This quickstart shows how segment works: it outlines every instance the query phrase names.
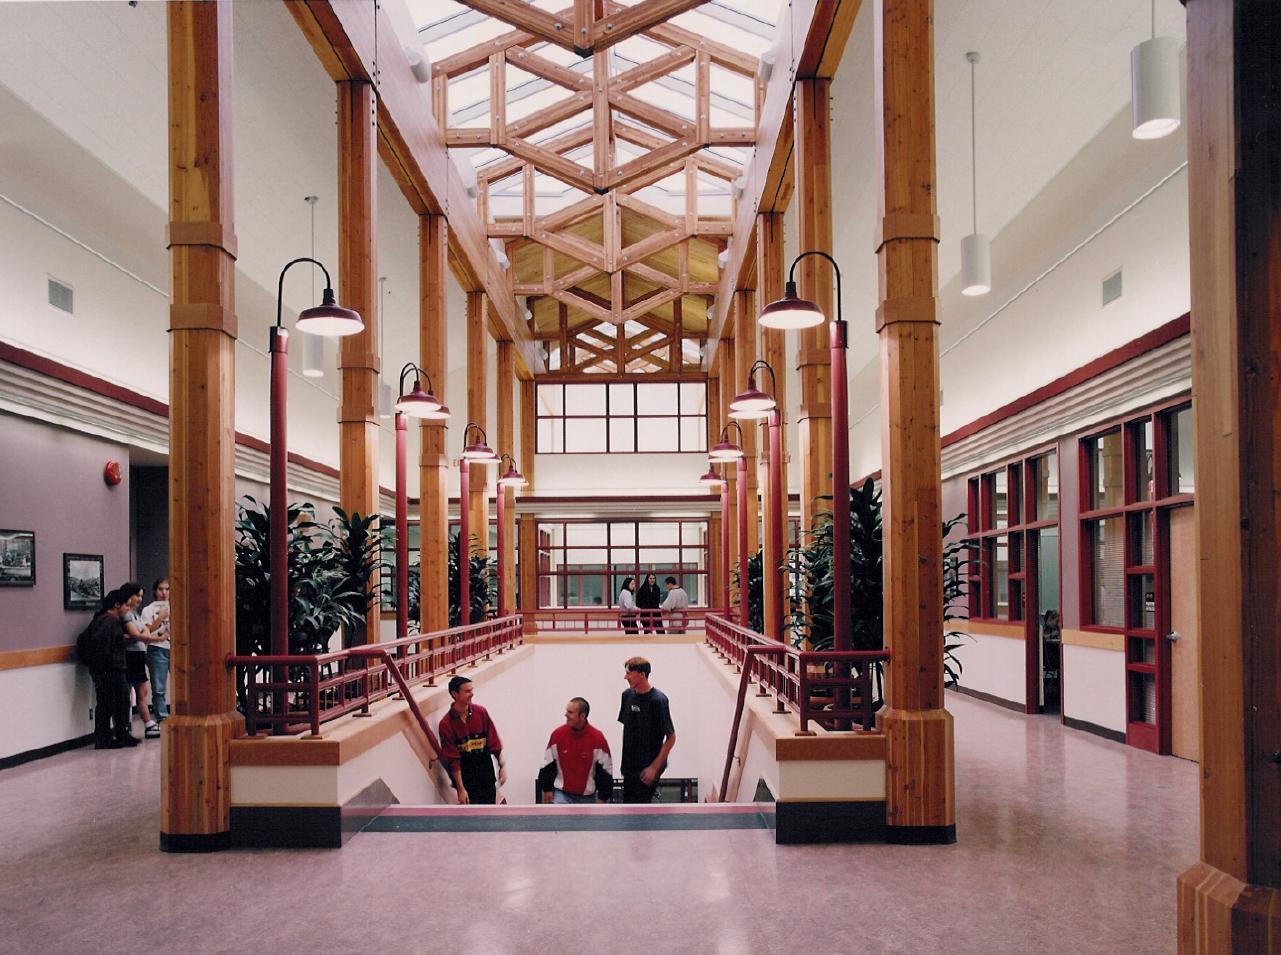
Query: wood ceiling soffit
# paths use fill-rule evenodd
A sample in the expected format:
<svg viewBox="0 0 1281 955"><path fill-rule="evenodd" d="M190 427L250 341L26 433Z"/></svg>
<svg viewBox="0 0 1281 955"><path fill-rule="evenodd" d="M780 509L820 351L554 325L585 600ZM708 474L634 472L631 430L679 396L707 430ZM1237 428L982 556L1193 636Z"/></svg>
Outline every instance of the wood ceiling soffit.
<svg viewBox="0 0 1281 955"><path fill-rule="evenodd" d="M791 0L784 9L778 28L780 36L791 35L801 42L793 44L789 62L776 62L758 112L755 155L743 174L745 185L730 235L727 266L722 270L718 300L728 304L744 279L754 237L754 220L757 213L785 210L765 203L770 196L790 195L791 187L783 188L792 151L792 89L794 78L831 77L840 63L862 0ZM704 370L712 368L719 340L727 334L727 308L720 308L710 331L704 358Z"/></svg>
<svg viewBox="0 0 1281 955"><path fill-rule="evenodd" d="M444 134L433 113L433 104L411 72L407 58L385 11L360 4L335 3L330 0L310 0L285 5L334 82L353 80L372 82L377 64L379 152L416 214L445 214L449 219L450 264L464 290L484 290L491 299L503 337L515 342L521 372L526 374L546 371L542 355L517 309L510 285L489 244L484 225L453 163L448 158Z"/></svg>

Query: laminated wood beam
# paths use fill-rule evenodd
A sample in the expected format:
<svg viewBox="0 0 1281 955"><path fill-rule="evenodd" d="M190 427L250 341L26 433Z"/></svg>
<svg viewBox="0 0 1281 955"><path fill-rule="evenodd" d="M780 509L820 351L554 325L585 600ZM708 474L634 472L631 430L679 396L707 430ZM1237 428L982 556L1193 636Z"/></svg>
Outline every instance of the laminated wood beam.
<svg viewBox="0 0 1281 955"><path fill-rule="evenodd" d="M637 3L597 19L594 25L592 37L593 45L598 50L664 23L673 17L703 4L707 0L643 0Z"/></svg>
<svg viewBox="0 0 1281 955"><path fill-rule="evenodd" d="M692 62L696 55L696 51L690 47L682 46L671 50L649 61L633 67L614 77L611 88L625 94L640 86L660 78Z"/></svg>
<svg viewBox="0 0 1281 955"><path fill-rule="evenodd" d="M577 163L547 149L518 138L510 137L506 147L514 156L525 162L532 163L541 171L585 192L591 193L596 191L592 173Z"/></svg>

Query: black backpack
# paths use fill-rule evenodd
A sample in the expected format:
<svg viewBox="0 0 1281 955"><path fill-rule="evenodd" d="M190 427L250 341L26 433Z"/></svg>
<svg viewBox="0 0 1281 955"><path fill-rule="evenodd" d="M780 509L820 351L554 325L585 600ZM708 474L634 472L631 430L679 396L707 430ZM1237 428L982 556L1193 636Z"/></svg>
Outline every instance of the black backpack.
<svg viewBox="0 0 1281 955"><path fill-rule="evenodd" d="M76 652L78 660L91 669L103 669L110 663L112 628L103 625L107 622L103 619L110 614L107 610L97 613L76 639Z"/></svg>

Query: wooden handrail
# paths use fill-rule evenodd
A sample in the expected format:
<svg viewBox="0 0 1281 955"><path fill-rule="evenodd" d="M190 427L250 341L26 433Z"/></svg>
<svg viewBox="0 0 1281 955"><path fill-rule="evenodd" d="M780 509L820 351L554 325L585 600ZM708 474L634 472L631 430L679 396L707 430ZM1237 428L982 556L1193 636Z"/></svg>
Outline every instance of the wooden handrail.
<svg viewBox="0 0 1281 955"><path fill-rule="evenodd" d="M428 742L438 761L441 757L441 748L438 740L412 694L406 678L392 655L388 645L380 644L369 644L351 648L350 652L351 656L365 659L380 657L396 683L412 714Z"/></svg>

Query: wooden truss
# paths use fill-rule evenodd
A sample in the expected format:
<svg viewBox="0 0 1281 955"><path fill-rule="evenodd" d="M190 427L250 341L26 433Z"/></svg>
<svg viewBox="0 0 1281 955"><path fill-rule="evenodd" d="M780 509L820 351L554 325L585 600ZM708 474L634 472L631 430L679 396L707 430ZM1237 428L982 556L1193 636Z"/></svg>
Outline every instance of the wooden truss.
<svg viewBox="0 0 1281 955"><path fill-rule="evenodd" d="M525 266L512 271L514 293L554 301L564 313L547 328L552 316L540 315L533 330L536 339L559 342L562 371L681 370L683 341L703 338L708 301L718 286L719 274L696 266L721 251L735 217L700 215L698 196L700 179L718 181L731 195L743 167L707 151L712 146L752 147L754 127L712 127L712 66L751 78L756 92L753 114L758 116L764 88L757 78L757 59L664 21L699 4L688 0L644 0L631 6L582 0L554 15L519 0L482 0L468 5L517 28L435 64L433 76L433 108L450 147L502 149L508 158L487 165L478 175L478 207L490 238L504 241L511 260L528 262L530 245L540 250L538 275ZM483 71L489 79L489 124L475 127L449 127L449 81ZM562 95L555 102L518 119L507 119L509 70L535 77ZM683 115L635 95L640 88L693 66L692 116ZM613 69L610 46L638 33L665 49L660 55L620 72ZM584 194L582 199L547 215L536 215L534 182L542 174ZM647 186L684 179L684 214L663 210L635 195ZM590 72L565 66L537 51L545 41L591 57ZM491 214L491 197L501 189L504 196L522 195L520 216ZM684 297L700 296L693 330L682 319ZM619 142L642 154L620 163ZM555 127L566 130L536 143L535 137ZM601 322L621 326L609 334L596 327Z"/></svg>

